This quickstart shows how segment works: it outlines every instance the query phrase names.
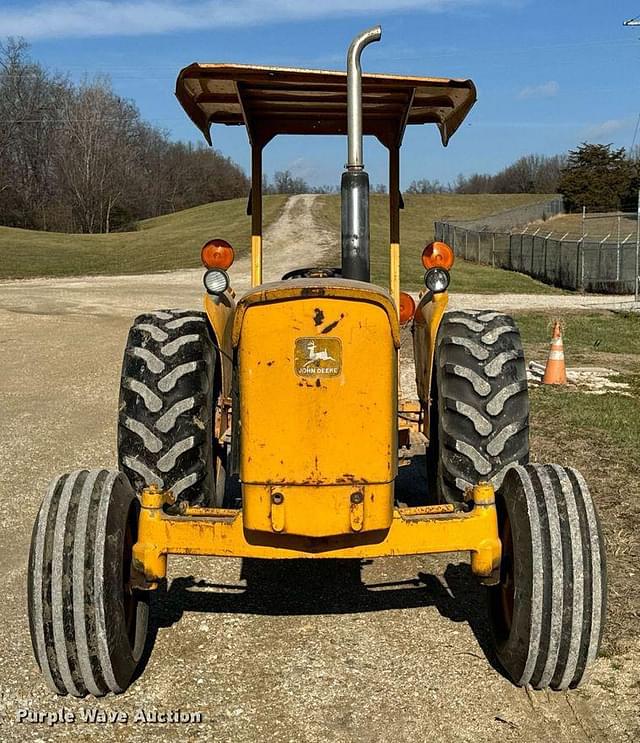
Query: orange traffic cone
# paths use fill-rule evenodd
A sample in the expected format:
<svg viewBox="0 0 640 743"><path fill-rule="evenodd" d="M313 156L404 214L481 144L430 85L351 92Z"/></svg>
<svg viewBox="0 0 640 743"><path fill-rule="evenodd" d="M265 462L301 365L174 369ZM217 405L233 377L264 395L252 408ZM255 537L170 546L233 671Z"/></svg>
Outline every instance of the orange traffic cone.
<svg viewBox="0 0 640 743"><path fill-rule="evenodd" d="M553 331L550 350L543 378L543 384L554 384L559 385L566 384L567 380L564 353L562 336L559 322L555 320Z"/></svg>

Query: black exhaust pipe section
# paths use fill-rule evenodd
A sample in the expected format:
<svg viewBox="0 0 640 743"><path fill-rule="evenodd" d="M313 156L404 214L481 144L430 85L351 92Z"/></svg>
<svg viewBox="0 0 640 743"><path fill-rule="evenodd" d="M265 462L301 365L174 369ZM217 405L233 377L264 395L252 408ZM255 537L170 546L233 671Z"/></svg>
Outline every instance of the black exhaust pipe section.
<svg viewBox="0 0 640 743"><path fill-rule="evenodd" d="M367 172L363 170L348 170L342 174L341 185L341 222L342 244L342 277L370 282L370 259L369 242L370 238L369 217L369 178Z"/></svg>
<svg viewBox="0 0 640 743"><path fill-rule="evenodd" d="M369 179L363 165L362 150L362 106L360 57L365 46L381 39L381 28L376 26L356 36L350 46L347 56L347 119L348 141L348 162L341 181L341 209L342 277L368 282L370 278L369 219Z"/></svg>

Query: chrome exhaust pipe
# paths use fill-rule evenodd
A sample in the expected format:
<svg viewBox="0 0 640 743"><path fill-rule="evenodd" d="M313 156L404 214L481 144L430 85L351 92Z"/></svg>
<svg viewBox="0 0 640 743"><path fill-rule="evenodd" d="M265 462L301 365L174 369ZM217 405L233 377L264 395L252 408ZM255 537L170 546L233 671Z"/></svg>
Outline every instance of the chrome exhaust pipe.
<svg viewBox="0 0 640 743"><path fill-rule="evenodd" d="M347 169L363 169L362 143L362 105L361 82L361 67L360 60L363 49L368 45L381 39L382 28L378 25L361 33L353 39L347 54L347 98L348 136L348 154Z"/></svg>
<svg viewBox="0 0 640 743"><path fill-rule="evenodd" d="M380 40L382 32L380 25L363 32L354 38L347 53L347 111L348 159L345 171L342 176L341 189L342 275L347 278L370 282L369 227L369 180L363 164L362 145L362 114L361 69L360 59L363 50L368 44Z"/></svg>

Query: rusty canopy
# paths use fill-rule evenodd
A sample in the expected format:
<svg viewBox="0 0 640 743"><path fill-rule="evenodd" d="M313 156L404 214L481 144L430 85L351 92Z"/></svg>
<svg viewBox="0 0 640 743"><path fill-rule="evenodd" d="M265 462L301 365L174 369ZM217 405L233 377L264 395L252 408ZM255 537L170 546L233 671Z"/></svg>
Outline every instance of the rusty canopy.
<svg viewBox="0 0 640 743"><path fill-rule="evenodd" d="M252 145L263 145L278 134L347 134L347 77L345 72L228 64L205 64L193 63L181 71L176 82L176 96L189 116L211 144L210 128L212 124L246 125ZM376 136L387 148L400 145L406 124L437 124L445 146L464 119L476 100L476 91L472 80L463 80L372 74L362 74L363 133Z"/></svg>

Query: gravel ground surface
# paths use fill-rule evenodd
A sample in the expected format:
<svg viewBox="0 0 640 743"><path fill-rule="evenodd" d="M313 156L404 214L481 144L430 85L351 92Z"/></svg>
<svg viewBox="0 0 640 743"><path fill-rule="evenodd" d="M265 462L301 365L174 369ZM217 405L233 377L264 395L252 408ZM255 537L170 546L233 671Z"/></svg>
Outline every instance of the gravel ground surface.
<svg viewBox="0 0 640 743"><path fill-rule="evenodd" d="M486 630L484 597L461 557L383 559L371 562L267 561L171 559L168 588L153 600L154 645L139 679L125 695L98 700L57 698L47 690L32 657L26 615L26 563L33 520L48 480L56 473L82 466L114 466L116 416L121 355L130 321L139 311L166 306L199 307L201 295L200 270L160 275L76 280L7 282L0 284L0 395L2 411L0 462L2 603L0 607L0 741L96 740L107 734L113 741L163 740L268 741L553 741L638 741L640 688L636 669L640 651L599 659L589 682L579 690L566 693L533 692L514 687L497 669ZM295 199L269 237L282 243L309 229L313 196ZM424 459L418 447L411 465L400 470L399 495L424 486ZM147 716L177 710L203 719L187 723L141 722L139 709ZM18 722L19 715L54 714L63 708L76 722ZM127 721L85 723L82 715L127 715ZM268 270L276 274L293 263L288 250ZM469 298L470 304L504 306L486 297ZM234 267L233 275L246 275L246 264ZM411 359L404 343L404 368Z"/></svg>

